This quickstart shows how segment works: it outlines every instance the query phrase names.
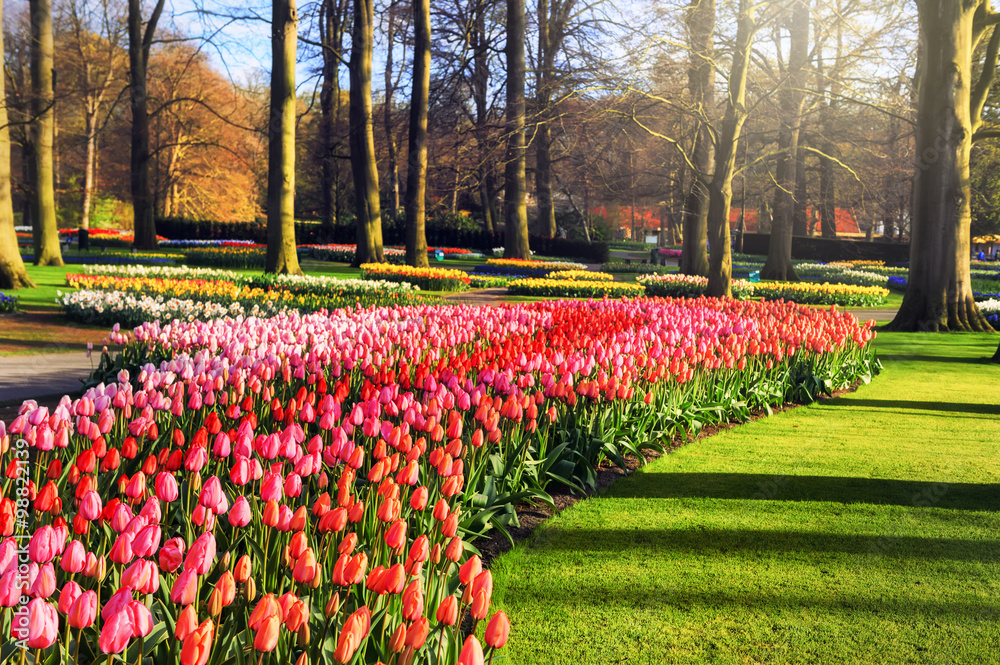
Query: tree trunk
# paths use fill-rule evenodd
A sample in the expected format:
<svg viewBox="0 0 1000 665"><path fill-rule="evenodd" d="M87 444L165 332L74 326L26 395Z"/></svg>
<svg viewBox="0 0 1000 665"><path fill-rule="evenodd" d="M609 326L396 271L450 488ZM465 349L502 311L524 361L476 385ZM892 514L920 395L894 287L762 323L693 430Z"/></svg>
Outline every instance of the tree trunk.
<svg viewBox="0 0 1000 665"><path fill-rule="evenodd" d="M539 116L539 120L534 140L536 144L536 162L535 181L539 218L538 227L549 237L555 237L557 231L552 198L552 187L551 132L548 122L547 114L551 101L551 84L553 61L554 56L549 27L549 0L538 0L537 6L538 22L538 70L536 88L536 110Z"/></svg>
<svg viewBox="0 0 1000 665"><path fill-rule="evenodd" d="M709 186L708 232L711 252L709 280L705 295L716 297L731 297L732 259L731 255L729 218L732 198L732 182L735 171L736 154L741 132L747 116L746 103L747 78L752 44L755 31L753 0L739 0L739 7L735 51L729 77L726 109L716 149L714 171Z"/></svg>
<svg viewBox="0 0 1000 665"><path fill-rule="evenodd" d="M820 217L821 233L824 238L837 238L836 213L836 183L833 159L825 157L820 157ZM825 151L828 155L833 148L832 144L827 144Z"/></svg>
<svg viewBox="0 0 1000 665"><path fill-rule="evenodd" d="M388 155L388 162L387 166L389 185L389 193L388 202L394 216L400 206L400 188L397 149L394 135L392 117L392 102L394 87L392 78L393 70L393 44L395 37L395 1L387 8L388 20L386 38L387 47L384 80L385 78L385 101L383 109L383 116L386 136Z"/></svg>
<svg viewBox="0 0 1000 665"><path fill-rule="evenodd" d="M428 153L427 136L431 51L430 0L413 0L414 34L413 79L410 106L407 181L405 194L406 238L406 261L409 266L427 267L429 263L425 229L426 186Z"/></svg>
<svg viewBox="0 0 1000 665"><path fill-rule="evenodd" d="M353 265L384 261L377 166L374 144L371 90L372 69L373 17L373 0L354 0L354 5L350 70L350 105L349 112L351 164L355 190L357 230L357 248Z"/></svg>
<svg viewBox="0 0 1000 665"><path fill-rule="evenodd" d="M340 106L339 57L343 50L343 14L338 0L323 0L319 24L323 63L322 68L323 79L320 95L320 112L319 136L320 148L321 226L326 232L331 232L338 222L339 174L339 163L334 153Z"/></svg>
<svg viewBox="0 0 1000 665"><path fill-rule="evenodd" d="M802 122L802 112L805 99L805 70L809 57L810 13L809 0L796 0L791 10L790 41L786 83L780 92L781 122L779 133L779 148L782 152L776 170L777 189L775 194L773 218L767 259L761 273L762 279L787 280L794 281L798 279L791 262L791 250L795 204L794 197L799 171L802 167L799 158L799 140Z"/></svg>
<svg viewBox="0 0 1000 665"><path fill-rule="evenodd" d="M34 264L42 266L64 266L61 254L57 224L55 201L53 149L55 124L53 79L54 67L53 36L51 0L31 0L29 4L31 31L30 56L32 98L32 119L30 130L32 137L32 160L30 164L34 245Z"/></svg>
<svg viewBox="0 0 1000 665"><path fill-rule="evenodd" d="M692 0L685 16L690 40L688 62L688 84L692 105L698 114L698 123L691 159L694 170L691 188L684 205L682 252L679 271L685 274L705 276L709 274L708 247L708 217L710 205L710 189L715 161L715 149L711 133L711 115L714 105L715 70L713 41L716 18L716 0Z"/></svg>
<svg viewBox="0 0 1000 665"><path fill-rule="evenodd" d="M11 194L11 147L9 130L7 104L0 104L0 288L11 289L34 287L22 260L14 226L13 208ZM3 4L0 0L0 53L4 53L3 34ZM5 99L5 77L0 76L0 99Z"/></svg>
<svg viewBox="0 0 1000 665"><path fill-rule="evenodd" d="M302 274L297 258L294 219L295 169L295 132L296 110L295 71L297 48L297 10L295 0L272 0L272 28L271 32L272 60L270 88L270 121L268 125L267 251L265 272L286 274Z"/></svg>
<svg viewBox="0 0 1000 665"><path fill-rule="evenodd" d="M149 177L150 151L149 144L150 140L147 87L147 68L149 53L155 28L166 0L158 0L144 31L141 10L141 0L129 0L128 23L130 79L130 106L132 118L131 131L130 184L134 221L134 248L148 250L157 248L153 194L151 190Z"/></svg>
<svg viewBox="0 0 1000 665"><path fill-rule="evenodd" d="M85 111L85 140L84 173L82 199L82 205L80 229L89 230L93 191L96 175L96 151L97 147L96 136L96 113L92 113L88 107Z"/></svg>
<svg viewBox="0 0 1000 665"><path fill-rule="evenodd" d="M500 217L496 208L496 193L493 184L492 152L489 139L487 98L489 82L488 58L489 54L485 25L486 3L476 3L472 29L473 75L471 86L476 109L476 135L479 163L478 172L479 188L483 211L486 232L491 235L495 233Z"/></svg>
<svg viewBox="0 0 1000 665"><path fill-rule="evenodd" d="M918 5L922 63L917 114L916 145L917 162L914 181L908 285L899 311L887 329L901 331L984 331L992 329L974 302L970 281L970 173L969 162L974 126L972 87L972 55L976 41L975 12L990 3L956 2L952 0L921 0Z"/></svg>
<svg viewBox="0 0 1000 665"><path fill-rule="evenodd" d="M797 156L797 162L796 181L792 221L793 236L810 236L808 216L808 181L805 166L805 152L800 146Z"/></svg>
<svg viewBox="0 0 1000 665"><path fill-rule="evenodd" d="M506 117L507 151L506 155L504 216L505 222L505 258L530 259L526 195L525 104L525 0L507 0L506 52L507 64Z"/></svg>

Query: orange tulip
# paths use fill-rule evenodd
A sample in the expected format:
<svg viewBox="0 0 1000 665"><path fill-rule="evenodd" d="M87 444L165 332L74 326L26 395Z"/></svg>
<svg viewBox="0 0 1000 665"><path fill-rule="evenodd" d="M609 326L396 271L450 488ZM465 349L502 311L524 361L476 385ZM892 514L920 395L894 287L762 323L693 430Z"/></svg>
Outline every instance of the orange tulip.
<svg viewBox="0 0 1000 665"><path fill-rule="evenodd" d="M254 639L254 648L259 651L264 652L269 652L274 649L278 641L280 625L280 619L277 615L273 614L263 619L260 623Z"/></svg>
<svg viewBox="0 0 1000 665"><path fill-rule="evenodd" d="M478 640L474 635L470 635L465 642L456 665L484 665L484 659L482 647Z"/></svg>
<svg viewBox="0 0 1000 665"><path fill-rule="evenodd" d="M504 611L498 611L492 617L487 626L484 636L484 640L487 645L495 649L500 649L505 645L508 639L510 630L510 621Z"/></svg>
<svg viewBox="0 0 1000 665"><path fill-rule="evenodd" d="M194 630L183 642L180 659L182 665L205 665L210 654L214 633L214 625L211 619L207 619Z"/></svg>
<svg viewBox="0 0 1000 665"><path fill-rule="evenodd" d="M457 598L453 595L449 595L442 600L437 609L436 614L437 621L442 625L451 626L455 624L457 620L458 608Z"/></svg>

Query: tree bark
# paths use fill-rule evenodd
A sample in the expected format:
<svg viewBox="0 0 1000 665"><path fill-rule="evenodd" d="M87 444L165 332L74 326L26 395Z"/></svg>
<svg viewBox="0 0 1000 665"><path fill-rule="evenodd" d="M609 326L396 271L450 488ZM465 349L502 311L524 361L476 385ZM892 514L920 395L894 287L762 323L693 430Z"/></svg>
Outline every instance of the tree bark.
<svg viewBox="0 0 1000 665"><path fill-rule="evenodd" d="M400 182L398 165L397 150L392 119L392 101L394 92L393 73L393 48L396 28L395 21L396 5L393 1L387 9L388 17L386 40L387 45L384 77L385 83L385 101L383 109L383 119L385 128L388 156L387 168L389 184L389 193L388 202L394 216L400 207Z"/></svg>
<svg viewBox="0 0 1000 665"><path fill-rule="evenodd" d="M482 205L486 232L493 235L500 220L496 206L496 192L493 183L493 154L489 137L489 112L487 99L490 73L488 68L489 46L486 33L485 18L488 3L480 2L475 4L472 28L473 72L471 87L476 109L476 137L479 161L478 172L479 189Z"/></svg>
<svg viewBox="0 0 1000 665"><path fill-rule="evenodd" d="M507 62L506 115L507 152L506 156L504 216L505 222L505 258L530 259L526 195L525 116L525 0L507 0L506 52Z"/></svg>
<svg viewBox="0 0 1000 665"><path fill-rule="evenodd" d="M986 28L976 24L977 13L989 10L989 1L919 0L918 8L922 63L917 114L916 146L917 161L914 180L908 284L900 309L887 329L902 331L987 331L992 329L973 300L970 280L970 175L969 160L975 124L981 123L981 107L975 109L977 98L972 95L972 52ZM992 72L985 68L982 76L995 76L995 65Z"/></svg>
<svg viewBox="0 0 1000 665"><path fill-rule="evenodd" d="M149 171L151 158L149 143L150 139L147 86L147 68L150 50L155 30L166 0L158 0L144 31L140 0L129 0L128 23L130 80L130 107L132 116L131 135L130 182L134 222L134 248L147 250L157 248L153 194L150 187Z"/></svg>
<svg viewBox="0 0 1000 665"><path fill-rule="evenodd" d="M339 178L339 163L334 153L337 145L336 136L340 113L340 93L339 74L340 56L343 51L343 34L344 12L339 0L322 0L320 21L320 41L322 45L322 72L323 78L320 95L320 117L319 134L320 144L321 228L330 233L338 222Z"/></svg>
<svg viewBox="0 0 1000 665"><path fill-rule="evenodd" d="M11 147L8 120L7 103L0 103L0 289L17 289L35 286L29 277L21 256L15 230L11 192ZM3 32L3 4L0 0L0 53L4 53ZM0 100L6 99L5 91L6 77L0 76Z"/></svg>
<svg viewBox="0 0 1000 665"><path fill-rule="evenodd" d="M732 265L729 218L732 198L732 187L738 143L747 116L746 101L747 78L750 61L751 48L755 32L753 0L740 0L739 5L735 49L729 78L726 108L715 156L714 172L709 185L709 201L708 230L711 253L709 279L705 295L715 297L731 296Z"/></svg>
<svg viewBox="0 0 1000 665"><path fill-rule="evenodd" d="M777 188L774 201L774 211L767 258L761 272L761 278L766 279L794 281L798 279L791 262L791 248L795 202L794 198L799 168L799 140L802 122L802 112L805 99L805 68L809 59L810 9L809 0L796 0L791 9L789 54L787 68L787 79L780 93L781 123L779 134L779 147L781 154L776 171Z"/></svg>
<svg viewBox="0 0 1000 665"><path fill-rule="evenodd" d="M536 87L536 108L539 118L534 140L536 144L536 165L535 178L539 217L538 226L548 237L555 237L557 232L554 209L552 201L552 184L551 131L548 122L548 113L551 102L551 88L554 58L552 39L549 27L549 0L538 0L537 6L538 34L538 69Z"/></svg>
<svg viewBox="0 0 1000 665"><path fill-rule="evenodd" d="M800 146L797 156L797 163L795 193L793 206L792 225L793 236L810 236L809 230L808 211L808 180L805 167L805 152Z"/></svg>
<svg viewBox="0 0 1000 665"><path fill-rule="evenodd" d="M694 147L691 154L691 160L694 170L691 187L684 205L682 252L680 263L680 272L690 275L705 276L709 274L708 246L708 217L710 205L710 189L715 161L715 150L711 133L711 114L715 105L714 99L715 71L713 38L716 20L716 0L691 0L686 16L689 39L688 85L692 104L698 116Z"/></svg>
<svg viewBox="0 0 1000 665"><path fill-rule="evenodd" d="M425 229L425 217L427 165L428 156L427 133L431 54L430 0L413 0L414 34L413 78L410 105L407 181L405 193L406 241L406 261L409 266L427 267L429 263Z"/></svg>
<svg viewBox="0 0 1000 665"><path fill-rule="evenodd" d="M349 110L351 161L356 200L357 244L354 265L384 261L377 166L374 143L371 89L372 69L373 17L373 0L354 0L354 5L350 70L350 103Z"/></svg>
<svg viewBox="0 0 1000 665"><path fill-rule="evenodd" d="M297 10L295 0L272 0L272 29L271 33L272 61L270 91L270 120L268 128L267 253L265 271L270 273L301 274L296 249L294 209L295 179L295 132L296 112L295 71L297 48Z"/></svg>
<svg viewBox="0 0 1000 665"><path fill-rule="evenodd" d="M64 266L61 254L57 224L55 201L53 148L55 127L53 74L54 70L54 51L51 0L29 0L31 31L30 58L32 93L32 120L30 130L32 137L32 160L30 164L34 250L34 264L42 266Z"/></svg>

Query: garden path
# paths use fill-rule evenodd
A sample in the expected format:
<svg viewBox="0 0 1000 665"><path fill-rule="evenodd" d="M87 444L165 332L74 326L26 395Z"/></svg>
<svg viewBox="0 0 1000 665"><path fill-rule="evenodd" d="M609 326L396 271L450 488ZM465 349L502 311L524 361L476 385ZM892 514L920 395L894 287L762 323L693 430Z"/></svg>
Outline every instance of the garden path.
<svg viewBox="0 0 1000 665"><path fill-rule="evenodd" d="M57 353L0 357L0 404L25 400L75 393L80 389L82 379L86 379L96 366L99 354L89 359L84 351L74 353Z"/></svg>

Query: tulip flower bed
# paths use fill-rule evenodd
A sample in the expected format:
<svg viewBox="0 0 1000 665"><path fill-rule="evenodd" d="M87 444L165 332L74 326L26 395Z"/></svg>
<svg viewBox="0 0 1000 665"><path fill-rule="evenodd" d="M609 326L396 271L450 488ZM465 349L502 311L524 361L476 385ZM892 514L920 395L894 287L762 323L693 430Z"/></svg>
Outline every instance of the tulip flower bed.
<svg viewBox="0 0 1000 665"><path fill-rule="evenodd" d="M305 245L298 248L300 258L306 258L314 260L349 263L354 261L356 253L356 245L328 244L324 245ZM383 253L385 260L390 263L402 265L405 261L405 249L385 247Z"/></svg>
<svg viewBox="0 0 1000 665"><path fill-rule="evenodd" d="M637 278L637 282L645 287L647 296L662 297L696 298L704 295L709 280L705 277L675 274L665 274L663 275L643 275ZM733 279L731 285L732 297L739 300L745 300L753 294L753 285L745 280Z"/></svg>
<svg viewBox="0 0 1000 665"><path fill-rule="evenodd" d="M677 272L677 266L664 266L648 263L636 263L610 262L602 265L601 270L608 273L658 274L665 274Z"/></svg>
<svg viewBox="0 0 1000 665"><path fill-rule="evenodd" d="M263 269L266 262L266 247L258 245L235 245L228 247L202 247L184 252L184 257L186 264L194 266L203 266L223 268L250 269Z"/></svg>
<svg viewBox="0 0 1000 665"><path fill-rule="evenodd" d="M581 263L550 261L522 260L517 259L492 258L487 260L485 265L476 267L476 272L484 274L518 274L533 277L545 277L551 272L559 270L586 270L587 266Z"/></svg>
<svg viewBox="0 0 1000 665"><path fill-rule="evenodd" d="M469 275L465 271L454 269L426 268L417 268L406 265L397 265L382 263L370 263L360 265L363 279L370 280L381 280L393 282L407 282L415 285L422 289L436 291L461 291L469 287L470 283Z"/></svg>
<svg viewBox="0 0 1000 665"><path fill-rule="evenodd" d="M358 306L383 306L412 304L420 300L412 286L404 283L338 279L323 277L266 274L249 276L228 272L180 268L142 271L138 269L116 270L112 267L111 272L162 274L195 274L207 277L226 275L233 279L192 279L70 274L66 276L68 285L84 290L64 297L61 302L71 320L108 325L116 323L130 327L149 321L167 322L175 318L189 321L198 318L245 315L272 316L286 309L308 312Z"/></svg>
<svg viewBox="0 0 1000 665"><path fill-rule="evenodd" d="M637 300L592 302L546 302L504 307L404 307L341 311L334 314L141 326L111 337L126 348L107 380L76 401L65 397L53 412L27 401L8 428L0 424L0 459L6 472L0 509L0 629L13 638L0 646L0 662L15 662L18 646L33 650L30 662L143 662L212 665L270 662L403 663L482 663L506 643L510 625L503 613L490 614L492 576L468 547L475 535L513 520L513 505L524 499L546 500L545 485L554 480L574 486L593 482L594 467L606 456L616 462L673 433L842 386L874 373L870 326L847 314L775 302ZM462 635L463 620L487 623L482 641Z"/></svg>
<svg viewBox="0 0 1000 665"><path fill-rule="evenodd" d="M869 307L883 303L890 292L886 288L873 286L860 286L845 284L821 284L802 282L760 282L752 285L754 295L769 300L785 300L803 304L856 306Z"/></svg>
<svg viewBox="0 0 1000 665"><path fill-rule="evenodd" d="M18 297L13 295L8 295L0 292L0 313L5 313L16 312L17 310Z"/></svg>
<svg viewBox="0 0 1000 665"><path fill-rule="evenodd" d="M509 295L545 297L593 298L612 297L638 297L643 295L645 289L641 284L597 280L593 281L585 281L578 279L563 279L530 278L508 282L507 291Z"/></svg>
<svg viewBox="0 0 1000 665"><path fill-rule="evenodd" d="M607 281L609 282L614 280L614 275L603 272L596 272L585 270L565 270L563 271L554 271L547 276L550 279L576 281L585 281L589 282L596 281Z"/></svg>

